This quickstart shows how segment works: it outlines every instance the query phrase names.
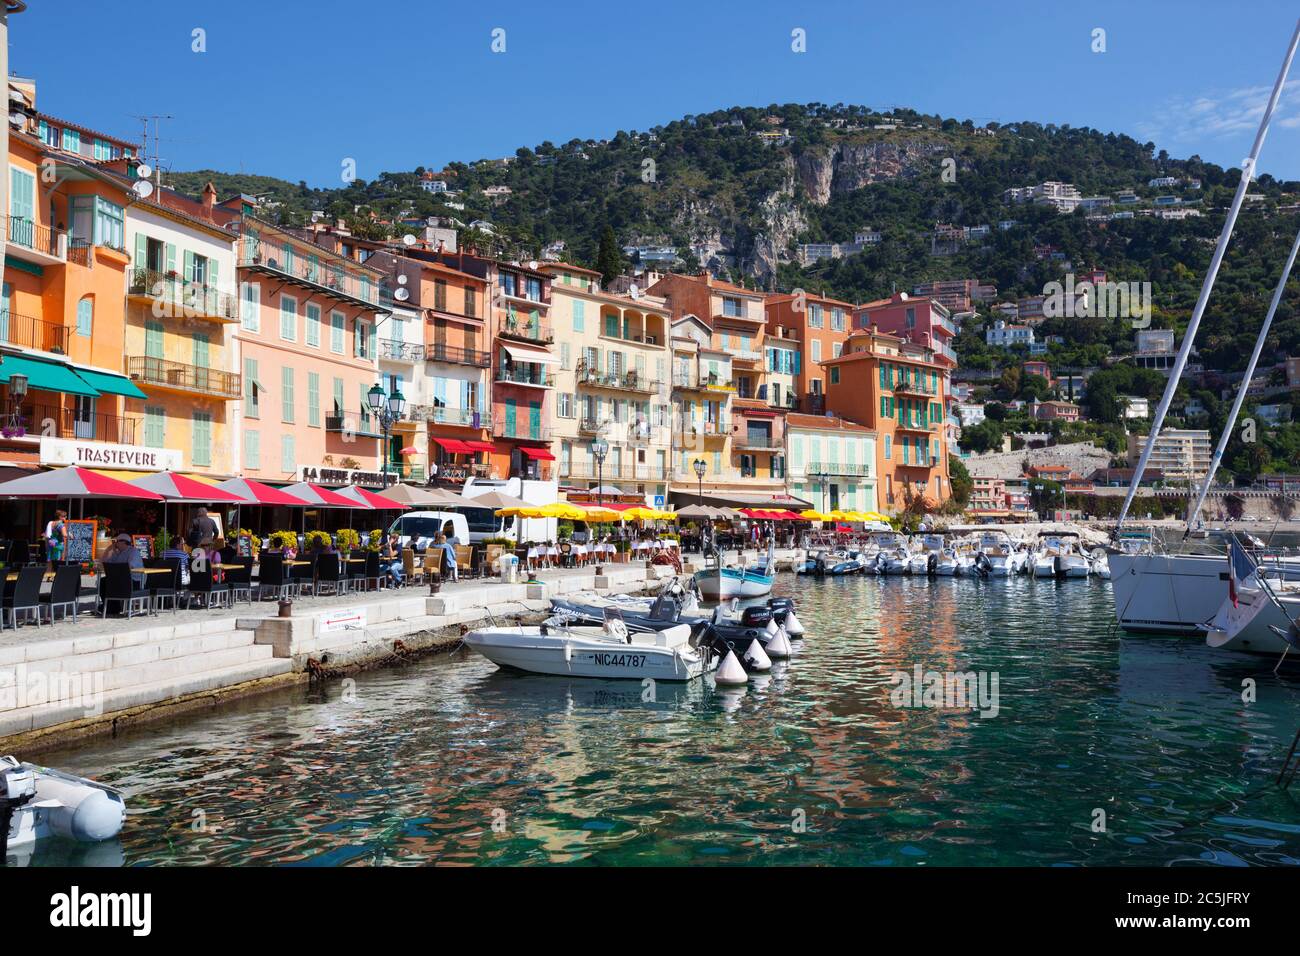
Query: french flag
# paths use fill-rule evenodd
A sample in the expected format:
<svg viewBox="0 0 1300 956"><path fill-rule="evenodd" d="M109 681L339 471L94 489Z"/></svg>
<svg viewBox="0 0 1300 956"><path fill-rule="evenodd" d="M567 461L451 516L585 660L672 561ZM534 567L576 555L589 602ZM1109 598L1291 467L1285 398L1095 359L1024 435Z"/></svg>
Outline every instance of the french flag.
<svg viewBox="0 0 1300 956"><path fill-rule="evenodd" d="M1237 540L1234 536L1230 541L1228 554L1229 572L1228 582L1229 588L1229 596L1235 608L1239 606L1239 584L1256 572L1257 568L1253 560L1247 552L1238 544Z"/></svg>

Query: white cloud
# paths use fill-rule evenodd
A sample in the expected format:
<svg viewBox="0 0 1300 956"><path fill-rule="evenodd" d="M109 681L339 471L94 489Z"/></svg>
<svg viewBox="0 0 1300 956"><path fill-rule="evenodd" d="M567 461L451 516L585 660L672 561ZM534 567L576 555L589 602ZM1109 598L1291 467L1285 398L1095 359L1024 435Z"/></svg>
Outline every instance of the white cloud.
<svg viewBox="0 0 1300 956"><path fill-rule="evenodd" d="M1135 124L1140 135L1160 144L1196 144L1200 152L1206 151L1198 145L1205 142L1235 138L1256 132L1266 107L1272 86L1250 86L1214 93L1205 93L1190 97L1170 99L1161 109L1159 116ZM1272 124L1287 129L1300 127L1300 81L1293 80L1285 84Z"/></svg>

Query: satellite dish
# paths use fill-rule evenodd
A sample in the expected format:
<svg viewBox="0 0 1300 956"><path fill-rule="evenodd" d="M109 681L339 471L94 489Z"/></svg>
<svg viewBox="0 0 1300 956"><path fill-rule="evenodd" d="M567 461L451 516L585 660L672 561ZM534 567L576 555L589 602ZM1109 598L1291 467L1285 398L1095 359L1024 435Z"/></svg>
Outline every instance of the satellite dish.
<svg viewBox="0 0 1300 956"><path fill-rule="evenodd" d="M394 298L399 301L406 301L410 295L409 290L403 287L399 287L394 292Z"/></svg>
<svg viewBox="0 0 1300 956"><path fill-rule="evenodd" d="M528 267L532 270L537 270L539 263L535 260L533 260L528 263Z"/></svg>
<svg viewBox="0 0 1300 956"><path fill-rule="evenodd" d="M632 283L629 288L629 295L634 299L638 299L641 293L639 288L636 283Z"/></svg>
<svg viewBox="0 0 1300 956"><path fill-rule="evenodd" d="M16 126L22 126L26 117L22 112L14 111L9 114L9 120L11 125Z"/></svg>
<svg viewBox="0 0 1300 956"><path fill-rule="evenodd" d="M133 192L141 199L146 199L151 196L154 189L153 183L147 179L141 179L132 185Z"/></svg>
<svg viewBox="0 0 1300 956"><path fill-rule="evenodd" d="M137 168L136 172L138 177L142 179L147 179L152 176L153 171L150 165L146 163L141 163Z"/></svg>
<svg viewBox="0 0 1300 956"><path fill-rule="evenodd" d="M417 241L414 235L410 234L404 234L402 238L403 244L409 247L414 245Z"/></svg>
<svg viewBox="0 0 1300 956"><path fill-rule="evenodd" d="M407 276L403 274L398 276L397 281L399 285L405 285L407 282Z"/></svg>

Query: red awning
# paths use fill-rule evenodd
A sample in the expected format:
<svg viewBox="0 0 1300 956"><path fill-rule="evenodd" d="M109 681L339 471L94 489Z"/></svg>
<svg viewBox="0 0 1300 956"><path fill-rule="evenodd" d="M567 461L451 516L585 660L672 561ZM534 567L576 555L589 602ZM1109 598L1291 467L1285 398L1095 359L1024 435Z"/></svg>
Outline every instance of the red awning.
<svg viewBox="0 0 1300 956"><path fill-rule="evenodd" d="M452 439L435 438L434 441L447 452L457 454L472 454L473 451L466 442L460 440Z"/></svg>
<svg viewBox="0 0 1300 956"><path fill-rule="evenodd" d="M536 460L544 460L551 461L555 460L555 456L546 448L524 446L520 448L521 453L530 458Z"/></svg>
<svg viewBox="0 0 1300 956"><path fill-rule="evenodd" d="M470 452L494 452L496 449L492 442L476 441L465 441L464 444Z"/></svg>

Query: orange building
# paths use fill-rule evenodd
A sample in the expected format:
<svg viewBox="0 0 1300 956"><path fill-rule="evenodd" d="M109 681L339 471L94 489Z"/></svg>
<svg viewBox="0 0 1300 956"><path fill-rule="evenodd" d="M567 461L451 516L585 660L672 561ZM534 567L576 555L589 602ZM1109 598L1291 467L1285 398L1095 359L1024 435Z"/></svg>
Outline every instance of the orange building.
<svg viewBox="0 0 1300 956"><path fill-rule="evenodd" d="M876 431L877 488L880 502L886 511L902 511L917 495L936 505L951 496L944 418L947 395L946 365L932 349L893 335L868 330L852 332L840 357L822 362L827 372L827 410Z"/></svg>
<svg viewBox="0 0 1300 956"><path fill-rule="evenodd" d="M820 364L823 360L838 357L847 338L853 304L830 298L805 293L800 295L784 294L767 296L766 317L768 335L799 343L799 357L794 374L800 410L817 415L825 410L825 371Z"/></svg>
<svg viewBox="0 0 1300 956"><path fill-rule="evenodd" d="M124 293L130 257L126 249L125 211L131 195L123 183L96 166L93 158L116 159L135 150L129 143L36 112L34 82L11 79L8 194L5 222L3 301L0 305L0 397L0 452L8 462L55 465L75 464L154 469L172 464L164 450L141 448L135 424L124 412L125 399L146 397L124 374Z"/></svg>

